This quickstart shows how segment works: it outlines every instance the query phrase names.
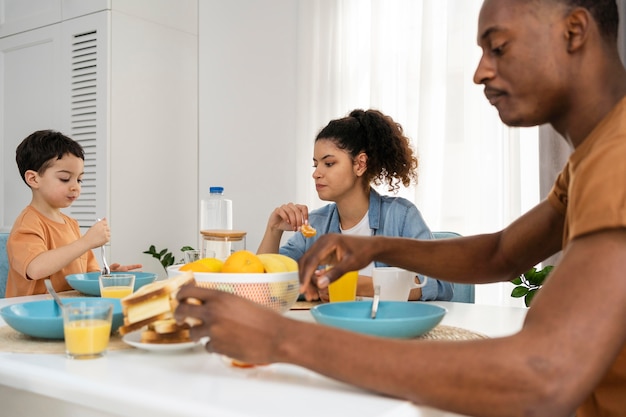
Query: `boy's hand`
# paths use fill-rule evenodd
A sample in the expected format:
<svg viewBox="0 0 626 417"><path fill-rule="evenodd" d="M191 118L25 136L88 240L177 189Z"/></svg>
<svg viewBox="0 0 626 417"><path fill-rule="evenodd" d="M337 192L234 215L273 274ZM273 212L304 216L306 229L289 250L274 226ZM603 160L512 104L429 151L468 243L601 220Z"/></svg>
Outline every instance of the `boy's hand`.
<svg viewBox="0 0 626 417"><path fill-rule="evenodd" d="M119 263L114 263L110 265L111 271L121 272L125 272L135 270L142 268L143 264L139 264L121 265Z"/></svg>
<svg viewBox="0 0 626 417"><path fill-rule="evenodd" d="M95 248L103 245L110 241L110 229L106 218L105 218L95 223L91 228L89 228L83 237L89 244L91 248Z"/></svg>

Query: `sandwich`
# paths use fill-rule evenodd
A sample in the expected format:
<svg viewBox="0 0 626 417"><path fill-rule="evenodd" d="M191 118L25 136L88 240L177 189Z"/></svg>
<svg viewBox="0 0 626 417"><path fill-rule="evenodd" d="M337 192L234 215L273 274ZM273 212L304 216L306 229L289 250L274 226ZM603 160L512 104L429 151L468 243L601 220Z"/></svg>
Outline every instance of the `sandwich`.
<svg viewBox="0 0 626 417"><path fill-rule="evenodd" d="M160 344L171 343L181 343L190 342L189 325L186 323L179 325L174 318L169 318L156 321L147 325L146 329L141 332L141 343L156 343Z"/></svg>
<svg viewBox="0 0 626 417"><path fill-rule="evenodd" d="M123 335L143 329L141 338L143 343L177 343L189 341L189 324L176 324L173 313L177 306L176 294L183 285L192 284L196 282L193 275L190 271L184 271L180 275L161 281L156 281L142 287L132 294L120 300L124 317L124 323L119 329L120 334Z"/></svg>

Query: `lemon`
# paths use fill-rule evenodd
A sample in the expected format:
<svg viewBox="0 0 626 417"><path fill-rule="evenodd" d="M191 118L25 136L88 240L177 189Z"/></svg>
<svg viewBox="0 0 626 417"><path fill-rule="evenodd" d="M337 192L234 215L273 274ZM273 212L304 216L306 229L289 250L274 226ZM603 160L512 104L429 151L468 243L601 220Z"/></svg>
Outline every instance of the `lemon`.
<svg viewBox="0 0 626 417"><path fill-rule="evenodd" d="M280 259L285 265L287 267L287 271L291 272L294 271L298 271L298 262L293 259L285 255L281 254L270 254L276 258Z"/></svg>
<svg viewBox="0 0 626 417"><path fill-rule="evenodd" d="M221 273L264 273L265 269L262 261L257 255L247 250L241 250L232 253L224 262Z"/></svg>
<svg viewBox="0 0 626 417"><path fill-rule="evenodd" d="M286 265L281 259L274 256L272 256L276 254L270 254L264 253L266 254L260 254L256 255L261 259L266 273L287 272L288 270Z"/></svg>
<svg viewBox="0 0 626 417"><path fill-rule="evenodd" d="M199 260L186 264L179 268L180 271L205 272L222 272L223 263L221 260L214 258L204 258Z"/></svg>

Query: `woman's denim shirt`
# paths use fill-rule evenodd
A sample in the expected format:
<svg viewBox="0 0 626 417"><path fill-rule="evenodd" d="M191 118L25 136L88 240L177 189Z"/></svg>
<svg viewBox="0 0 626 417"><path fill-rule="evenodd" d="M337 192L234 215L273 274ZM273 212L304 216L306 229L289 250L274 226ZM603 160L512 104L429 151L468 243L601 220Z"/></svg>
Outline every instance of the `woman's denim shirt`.
<svg viewBox="0 0 626 417"><path fill-rule="evenodd" d="M382 196L373 189L370 189L370 196L368 217L372 235L424 239L433 239L431 232L416 206L407 199L399 197ZM295 233L278 252L297 260L302 256L321 235L331 233L341 233L337 208L335 202L309 212L309 224L317 230L317 235L311 238L306 238L300 233ZM450 300L453 295L453 288L451 283L429 278L427 283L422 289L422 295L421 300ZM375 262L375 267L389 266L381 262ZM422 275L419 280L423 280Z"/></svg>

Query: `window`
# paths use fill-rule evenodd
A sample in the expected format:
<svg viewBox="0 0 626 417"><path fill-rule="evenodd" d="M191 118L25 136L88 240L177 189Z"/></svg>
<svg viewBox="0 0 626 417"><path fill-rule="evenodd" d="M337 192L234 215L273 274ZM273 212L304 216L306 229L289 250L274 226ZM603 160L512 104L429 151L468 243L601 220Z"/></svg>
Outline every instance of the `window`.
<svg viewBox="0 0 626 417"><path fill-rule="evenodd" d="M389 115L402 125L408 137L412 139L420 159L419 183L416 188L405 190L398 194L416 203L432 230L451 230L465 235L495 231L504 227L539 201L538 128L520 129L506 127L484 97L482 87L474 84L472 78L481 53L475 41L477 19L482 0L435 0L418 2L410 0L350 0L338 1L310 0L299 4L299 83L298 114L304 115L298 122L298 154L303 166L311 162L313 137L329 120L347 115L354 108L376 108ZM516 303L509 296L512 285L505 283L482 286L477 291L477 302L503 304ZM303 191L299 198L314 208L325 204L318 200L309 173L299 173L298 189Z"/></svg>

